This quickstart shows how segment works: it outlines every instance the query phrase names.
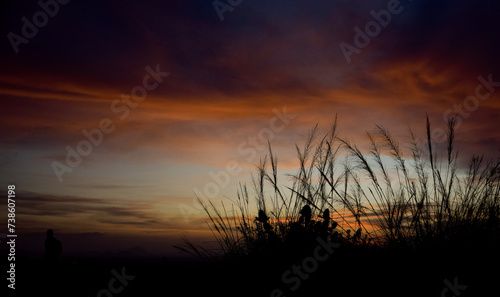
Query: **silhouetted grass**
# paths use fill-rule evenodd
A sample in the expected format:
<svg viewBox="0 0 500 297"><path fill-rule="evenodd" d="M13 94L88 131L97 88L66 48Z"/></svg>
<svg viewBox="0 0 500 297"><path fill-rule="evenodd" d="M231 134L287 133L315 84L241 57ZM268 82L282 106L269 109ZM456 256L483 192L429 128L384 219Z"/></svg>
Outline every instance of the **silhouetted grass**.
<svg viewBox="0 0 500 297"><path fill-rule="evenodd" d="M219 207L210 202L205 204L200 200L210 220L210 226L219 245L221 254L227 257L276 254L287 255L310 247L318 236L325 237L330 236L344 247L407 248L414 249L440 247L466 241L498 243L500 219L500 163L485 162L482 156L472 156L467 170L462 173L458 165L458 154L454 146L455 123L453 119L449 121L445 157L439 157L431 139L429 119L426 128L427 140L419 142L415 133L409 128L410 141L406 149L400 146L387 129L377 125L374 133L366 133L371 149L365 153L355 144L337 135L337 118L328 133L319 139L317 125L312 129L303 148L296 147L299 168L296 174L292 175L290 185L281 186L278 180L278 162L269 144L269 153L257 167L258 172L253 179L255 198L251 200L247 186L241 185L236 197L236 202L228 207L223 204ZM188 242L184 249L201 255L201 250Z"/></svg>

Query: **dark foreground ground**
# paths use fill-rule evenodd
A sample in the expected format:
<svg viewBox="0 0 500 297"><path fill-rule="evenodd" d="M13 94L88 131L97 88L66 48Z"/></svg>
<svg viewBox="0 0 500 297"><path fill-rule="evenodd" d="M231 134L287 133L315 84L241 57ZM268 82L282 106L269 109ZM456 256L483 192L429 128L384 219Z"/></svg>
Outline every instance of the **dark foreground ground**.
<svg viewBox="0 0 500 297"><path fill-rule="evenodd" d="M9 290L9 296L100 296L274 296L462 296L498 296L500 288L498 245L478 248L471 243L458 247L448 247L426 251L376 250L359 250L336 248L332 254L328 255L322 251L315 256L321 256L321 261L315 259L314 249L295 255L276 255L268 257L261 256L216 263L207 263L199 260L153 259L64 259L55 267L46 267L40 259L17 259L16 280L16 291ZM296 270L291 266L296 264Z"/></svg>

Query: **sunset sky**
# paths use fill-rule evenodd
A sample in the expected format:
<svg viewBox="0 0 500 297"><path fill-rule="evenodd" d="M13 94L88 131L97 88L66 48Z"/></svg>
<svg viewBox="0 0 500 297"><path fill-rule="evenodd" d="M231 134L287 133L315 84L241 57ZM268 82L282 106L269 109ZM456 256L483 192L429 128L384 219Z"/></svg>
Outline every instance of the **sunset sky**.
<svg viewBox="0 0 500 297"><path fill-rule="evenodd" d="M171 251L171 245L178 242L181 235L196 238L206 236L205 217L194 202L195 191L210 196L216 201L235 198L238 183L252 184L250 175L267 152L265 148L269 139L278 156L281 173L291 172L297 166L294 143L302 144L315 123L325 133L337 113L341 135L360 143L376 123L385 126L404 143L409 125L423 138L427 113L434 128L446 129L445 117L458 115L460 123L457 132L458 151L465 161L474 153L497 159L500 147L500 38L500 3L496 1L432 1L428 0L384 1L323 0L313 1L228 1L191 1L58 1L42 0L48 13L35 1L8 1L1 3L0 92L2 107L0 111L0 180L6 194L8 184L16 185L18 235L26 237L26 248L42 249L43 231L51 227L67 247L67 253L89 250L120 250L140 246L152 253ZM0 212L6 218L5 206Z"/></svg>

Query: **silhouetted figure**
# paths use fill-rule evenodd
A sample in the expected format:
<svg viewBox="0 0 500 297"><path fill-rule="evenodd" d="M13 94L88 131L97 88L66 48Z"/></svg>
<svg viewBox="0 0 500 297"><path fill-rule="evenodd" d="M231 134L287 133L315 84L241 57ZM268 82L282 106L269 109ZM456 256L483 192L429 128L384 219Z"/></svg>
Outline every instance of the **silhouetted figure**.
<svg viewBox="0 0 500 297"><path fill-rule="evenodd" d="M59 257L62 251L62 245L61 241L60 241L54 237L54 232L52 229L48 229L46 233L47 237L45 241L45 247L44 260L48 263L52 264L57 263Z"/></svg>
<svg viewBox="0 0 500 297"><path fill-rule="evenodd" d="M66 283L63 279L65 276L60 269L61 268L58 262L58 258L61 254L62 250L62 245L60 241L54 237L54 232L51 228L46 231L46 238L44 243L45 249L43 259L44 264L41 268L39 281L40 289L40 296L50 296L54 297L63 296L67 296L67 291L64 287ZM53 281L57 278L57 282Z"/></svg>

